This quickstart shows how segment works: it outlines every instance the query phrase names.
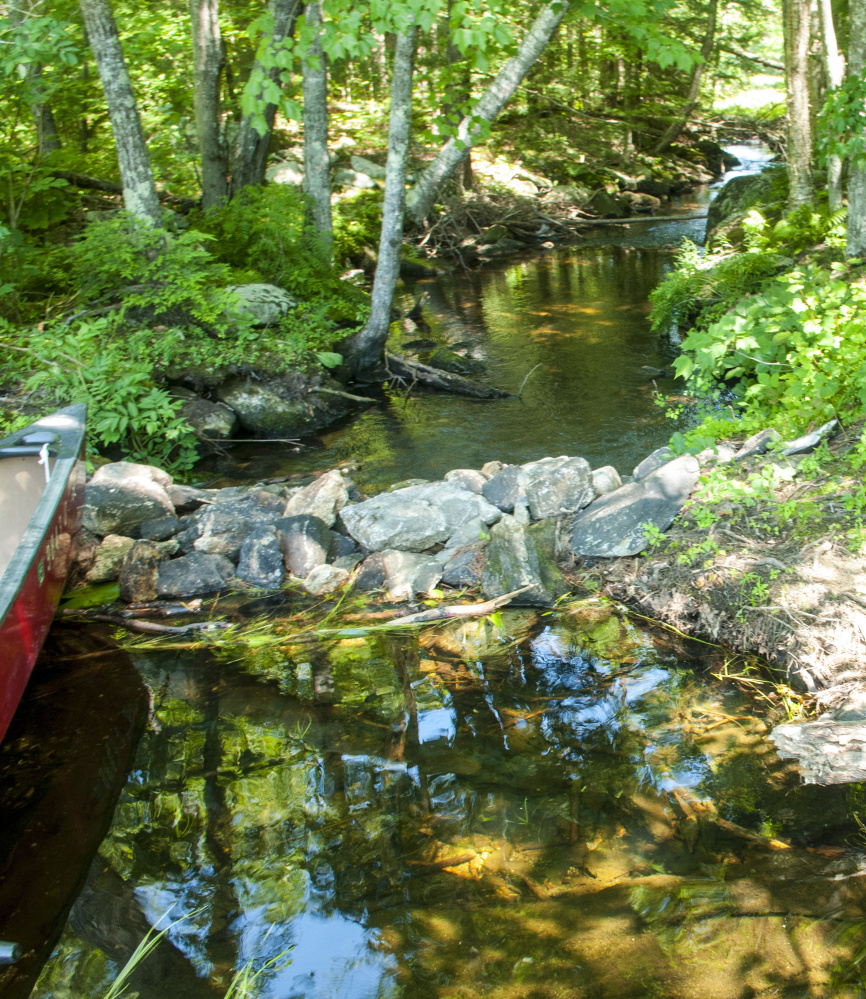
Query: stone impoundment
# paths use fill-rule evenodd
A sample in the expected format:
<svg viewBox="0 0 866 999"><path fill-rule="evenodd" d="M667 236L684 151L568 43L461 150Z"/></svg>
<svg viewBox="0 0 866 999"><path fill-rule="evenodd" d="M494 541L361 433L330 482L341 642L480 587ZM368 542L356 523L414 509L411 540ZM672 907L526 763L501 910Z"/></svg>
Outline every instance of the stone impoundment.
<svg viewBox="0 0 866 999"><path fill-rule="evenodd" d="M391 601L432 594L439 586L461 589L478 588L489 598L521 590L517 602L549 607L566 589L557 563L563 559L601 554L633 554L645 548L649 532L666 530L697 482L698 462L692 457L676 458L669 452L652 455L653 470L625 483L610 465L594 470L583 457L549 457L516 466L490 461L480 469L452 469L441 482L415 481L371 497L361 494L345 470L329 470L301 488L282 483L203 490L178 485L159 468L122 462L101 466L86 487L83 535L78 558L79 578L91 584L119 580L123 599L130 602L191 597L233 588L278 588L288 577L303 581L308 592L321 596L352 583L360 590L383 590Z"/></svg>

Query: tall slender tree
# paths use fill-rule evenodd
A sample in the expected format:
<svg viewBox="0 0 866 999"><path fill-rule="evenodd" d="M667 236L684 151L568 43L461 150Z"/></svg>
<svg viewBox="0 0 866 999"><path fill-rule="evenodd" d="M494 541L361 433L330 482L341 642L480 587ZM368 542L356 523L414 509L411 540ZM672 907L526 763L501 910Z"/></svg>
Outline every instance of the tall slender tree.
<svg viewBox="0 0 866 999"><path fill-rule="evenodd" d="M845 72L845 61L838 47L833 15L831 0L818 0L818 7L821 21L822 49L827 82L832 89L842 86ZM842 158L836 153L829 155L827 183L829 207L834 210L842 206Z"/></svg>
<svg viewBox="0 0 866 999"><path fill-rule="evenodd" d="M413 22L396 36L392 73L387 167L378 260L372 293L371 313L364 327L352 340L349 349L358 368L362 369L373 365L381 358L390 325L390 311L400 268L405 202L406 175L411 127L414 60L417 41L417 27Z"/></svg>
<svg viewBox="0 0 866 999"><path fill-rule="evenodd" d="M542 9L521 42L515 55L507 61L483 95L471 114L463 119L458 128L457 136L449 139L415 185L407 208L413 220L418 224L426 218L442 185L464 161L483 133L484 126L494 121L509 101L568 12L570 0L554 0Z"/></svg>
<svg viewBox="0 0 866 999"><path fill-rule="evenodd" d="M268 152L278 104L271 101L265 104L259 124L265 126L261 129L256 127L256 115L246 114L240 125L232 152L230 190L230 196L234 196L244 186L264 184ZM277 86L282 71L276 56L285 41L293 36L296 24L303 6L301 0L272 0L269 7L273 28L265 44L265 52L257 58L251 78L259 80L258 101L263 104L266 85Z"/></svg>
<svg viewBox="0 0 866 999"><path fill-rule="evenodd" d="M866 170L860 157L854 155L850 157L847 189L848 193L848 208L846 254L850 257L863 257L866 253ZM849 27L848 72L850 76L862 79L866 65L866 0L850 0L849 5L850 22Z"/></svg>
<svg viewBox="0 0 866 999"><path fill-rule="evenodd" d="M782 7L788 115L787 150L789 189L789 202L792 208L813 200L814 194L811 166L812 152L812 136L809 87L810 9L809 0L783 0Z"/></svg>
<svg viewBox="0 0 866 999"><path fill-rule="evenodd" d="M677 118L664 133L652 151L652 155L658 156L665 152L679 136L699 102L700 88L704 70L712 54L716 30L718 7L718 0L710 0L707 16L707 24L700 52L700 59L696 61L692 71L686 101Z"/></svg>
<svg viewBox="0 0 866 999"><path fill-rule="evenodd" d="M311 245L325 257L330 258L333 244L330 179L330 166L328 144L327 75L326 63L321 41L322 18L319 0L314 0L305 6L305 19L313 35L304 58L303 72L304 126L304 161L305 177L304 188L309 200L308 223Z"/></svg>
<svg viewBox="0 0 866 999"><path fill-rule="evenodd" d="M227 153L221 136L220 105L220 82L225 60L219 22L219 0L189 0L194 66L194 80L193 101L201 164L202 188L202 206L206 211L224 202L227 195Z"/></svg>
<svg viewBox="0 0 866 999"><path fill-rule="evenodd" d="M80 0L80 6L105 95L114 136L126 210L135 216L157 226L161 224L161 212L149 155L133 89L131 83L111 6L108 0Z"/></svg>

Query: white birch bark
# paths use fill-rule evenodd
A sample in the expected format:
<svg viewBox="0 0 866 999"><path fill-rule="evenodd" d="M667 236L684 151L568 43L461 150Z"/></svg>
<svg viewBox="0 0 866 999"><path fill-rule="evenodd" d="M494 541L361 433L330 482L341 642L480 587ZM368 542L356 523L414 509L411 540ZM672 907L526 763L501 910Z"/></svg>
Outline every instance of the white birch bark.
<svg viewBox="0 0 866 999"><path fill-rule="evenodd" d="M414 58L417 41L417 28L414 24L407 31L396 36L392 74L388 151L378 262L373 285L370 317L361 331L352 339L350 350L359 369L370 367L381 359L390 324L390 312L401 263L406 176L411 126Z"/></svg>
<svg viewBox="0 0 866 999"><path fill-rule="evenodd" d="M866 253L866 170L858 164L856 158L852 158L849 165L848 182L848 208L846 256L862 258ZM849 5L850 24L849 29L848 72L852 75L862 77L866 63L866 0L850 0Z"/></svg>
<svg viewBox="0 0 866 999"><path fill-rule="evenodd" d="M309 199L308 219L307 224L314 250L329 260L332 252L333 238L330 192L330 166L328 150L327 72L321 41L317 35L309 47L303 70L303 92L304 160L305 174L304 189ZM308 25L321 27L321 9L318 1L305 4L305 14Z"/></svg>
<svg viewBox="0 0 866 999"><path fill-rule="evenodd" d="M161 212L148 152L135 98L109 0L79 0L88 37L97 65L106 99L116 147L125 207L129 213L156 226L161 225Z"/></svg>
<svg viewBox="0 0 866 999"><path fill-rule="evenodd" d="M194 80L193 101L201 165L202 187L202 207L206 211L224 202L227 194L227 157L220 129L220 79L224 63L224 57L219 22L219 0L189 0L194 62Z"/></svg>
<svg viewBox="0 0 866 999"><path fill-rule="evenodd" d="M788 117L787 138L787 148L789 188L789 204L793 208L812 201L814 196L811 168L812 148L808 66L810 35L810 13L808 0L783 0L783 19Z"/></svg>
<svg viewBox="0 0 866 999"><path fill-rule="evenodd" d="M420 224L428 214L440 188L469 154L471 147L478 142L483 127L474 118L490 123L499 115L547 44L569 9L569 0L555 0L543 8L524 37L515 56L507 61L483 95L471 116L463 119L458 128L458 137L449 139L415 185L407 201L407 209L413 220Z"/></svg>
<svg viewBox="0 0 866 999"><path fill-rule="evenodd" d="M818 0L818 5L821 23L823 57L828 83L831 88L839 88L844 80L845 68L845 59L839 51L834 23L831 0ZM841 183L842 165L842 158L836 154L829 156L827 181L828 193L828 200L831 211L842 207L842 187Z"/></svg>

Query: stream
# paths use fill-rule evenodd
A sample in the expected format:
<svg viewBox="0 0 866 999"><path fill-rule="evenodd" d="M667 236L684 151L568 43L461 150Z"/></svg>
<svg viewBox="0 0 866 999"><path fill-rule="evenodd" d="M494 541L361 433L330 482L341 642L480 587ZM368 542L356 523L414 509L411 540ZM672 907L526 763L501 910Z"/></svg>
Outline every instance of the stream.
<svg viewBox="0 0 866 999"><path fill-rule="evenodd" d="M787 714L784 700L766 678L706 646L638 625L589 596L550 611L506 610L480 621L454 621L412 633L361 633L318 643L292 640L289 601L280 594L227 602L230 617L261 622L244 645L210 652L137 640L118 652L108 634L56 628L0 753L0 939L20 940L27 953L20 965L0 969L0 999L39 999L101 999L151 924L168 931L131 977L128 988L142 999L221 997L237 973L246 975L249 996L291 999L536 999L815 997L866 996L866 786L803 786L795 766L778 758L767 732ZM576 453L625 473L677 427L658 412L647 366L665 368L677 344L649 330L647 299L683 235L700 241L710 190L680 201L683 221L599 227L581 244L426 284L431 337L468 342L494 383L514 391L537 363L522 398L490 403L437 395L398 396L294 453L255 443L209 465L207 473L225 485L350 463L364 489L483 463ZM747 146L747 170L767 157ZM671 380L656 377L662 395L677 392Z"/></svg>

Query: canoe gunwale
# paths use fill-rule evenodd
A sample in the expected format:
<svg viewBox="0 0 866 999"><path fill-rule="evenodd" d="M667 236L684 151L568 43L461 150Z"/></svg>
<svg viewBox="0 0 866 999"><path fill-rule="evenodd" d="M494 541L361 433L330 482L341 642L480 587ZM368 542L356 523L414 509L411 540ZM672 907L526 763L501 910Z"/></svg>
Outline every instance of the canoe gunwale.
<svg viewBox="0 0 866 999"><path fill-rule="evenodd" d="M86 426L86 406L78 404L60 410L0 440L0 450L31 445L25 438L50 434L54 441L42 440L40 444L48 443L48 450L55 463L48 481L14 555L0 578L0 626L19 597L29 570L38 554L69 485L70 478L81 456Z"/></svg>

